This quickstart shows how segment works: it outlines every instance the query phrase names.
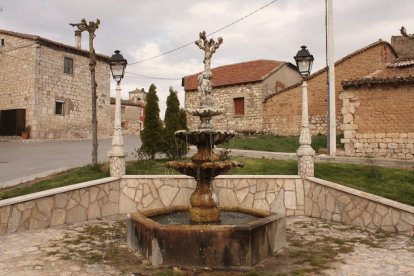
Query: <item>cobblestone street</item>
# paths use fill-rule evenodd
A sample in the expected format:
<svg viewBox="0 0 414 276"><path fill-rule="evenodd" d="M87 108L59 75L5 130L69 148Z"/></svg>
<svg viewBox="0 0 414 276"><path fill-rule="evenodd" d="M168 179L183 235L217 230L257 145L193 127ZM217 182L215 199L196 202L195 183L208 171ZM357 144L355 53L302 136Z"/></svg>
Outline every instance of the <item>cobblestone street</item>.
<svg viewBox="0 0 414 276"><path fill-rule="evenodd" d="M304 217L288 218L287 241L286 247L254 267L232 268L218 270L203 268L177 268L153 266L134 252L129 251L123 235L125 231L123 220L126 216L118 216L100 220L96 220L40 230L33 230L4 235L0 235L0 275L155 275L161 271L170 270L177 275L240 275L249 271L255 271L261 275L269 274L286 275L385 275L414 275L414 238L405 236L388 234L381 232L371 232L355 227ZM93 234L102 236L101 240L91 238Z"/></svg>

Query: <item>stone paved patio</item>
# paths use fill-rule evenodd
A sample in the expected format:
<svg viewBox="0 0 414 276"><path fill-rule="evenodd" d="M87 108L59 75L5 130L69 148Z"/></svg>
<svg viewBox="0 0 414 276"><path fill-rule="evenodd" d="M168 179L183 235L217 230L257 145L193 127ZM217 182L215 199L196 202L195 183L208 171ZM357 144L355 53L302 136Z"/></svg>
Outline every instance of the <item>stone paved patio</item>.
<svg viewBox="0 0 414 276"><path fill-rule="evenodd" d="M414 275L414 238L382 232L372 232L357 227L305 217L288 217L288 243L286 247L254 267L233 268L216 270L207 268L179 268L153 266L137 254L129 251L124 240L124 225L125 216L115 216L103 219L39 230L30 230L16 233L0 235L0 275L156 275L161 271L170 270L171 275L240 275L249 271L254 271L260 274L293 275ZM92 238L93 234L100 239Z"/></svg>

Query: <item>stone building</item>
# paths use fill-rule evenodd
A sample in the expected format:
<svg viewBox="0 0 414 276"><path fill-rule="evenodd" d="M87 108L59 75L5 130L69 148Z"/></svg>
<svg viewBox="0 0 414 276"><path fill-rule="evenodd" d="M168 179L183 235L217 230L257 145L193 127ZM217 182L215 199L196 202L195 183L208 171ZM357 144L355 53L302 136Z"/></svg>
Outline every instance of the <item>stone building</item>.
<svg viewBox="0 0 414 276"><path fill-rule="evenodd" d="M142 90L136 90L129 92L129 100L121 100L121 123L123 130L123 135L135 135L139 134L144 127L145 110L146 102L146 93L142 87ZM114 125L115 113L115 108L116 98L111 97L110 101L111 105L111 121Z"/></svg>
<svg viewBox="0 0 414 276"><path fill-rule="evenodd" d="M0 135L7 136L19 135L26 125L31 127L30 138L41 139L86 138L91 137L91 88L89 64L89 51L83 50L79 47L73 47L37 36L24 34L0 29ZM113 135L113 125L110 120L110 71L108 63L109 57L104 55L97 54L96 77L98 98L97 103L98 137Z"/></svg>
<svg viewBox="0 0 414 276"><path fill-rule="evenodd" d="M335 85L336 113L338 133L341 131L340 127L343 121L341 109L343 106L343 102L338 96L344 89L341 84L341 80L363 77L371 73L384 67L386 63L395 60L397 55L392 46L387 41L379 41L352 53L341 59L335 62ZM286 136L299 136L301 129L301 106L302 82L299 82L294 85L273 93L265 97L263 104L263 128L264 132ZM327 79L327 68L323 68L307 78L308 90L309 122L312 135L323 134L327 134L327 91L326 87Z"/></svg>
<svg viewBox="0 0 414 276"><path fill-rule="evenodd" d="M240 132L259 133L263 131L263 106L262 102L265 98L268 95L299 82L301 78L294 65L290 63L270 60L257 60L222 66L212 69L213 76L214 100L214 107L226 110L224 114L214 118L215 129L232 129ZM183 77L182 84L185 91L185 104L186 108L199 108L198 90L198 77L200 73ZM194 129L199 125L198 118L191 116L187 116L189 129Z"/></svg>
<svg viewBox="0 0 414 276"><path fill-rule="evenodd" d="M414 155L414 57L398 59L385 65L382 69L376 71L362 78L349 79L342 82L343 92L338 95L343 105L342 109L343 121L344 139L340 140L345 146L345 155L349 156L394 158L411 160Z"/></svg>

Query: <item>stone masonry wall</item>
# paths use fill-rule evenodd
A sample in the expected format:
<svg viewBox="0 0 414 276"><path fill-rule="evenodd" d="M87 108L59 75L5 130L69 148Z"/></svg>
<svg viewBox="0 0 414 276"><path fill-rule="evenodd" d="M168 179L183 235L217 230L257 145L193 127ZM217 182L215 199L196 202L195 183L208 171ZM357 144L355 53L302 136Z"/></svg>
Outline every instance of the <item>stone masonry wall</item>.
<svg viewBox="0 0 414 276"><path fill-rule="evenodd" d="M0 56L0 110L19 109L26 109L26 119L33 115L33 96L35 84L35 69L37 65L35 61L37 49L35 43L31 40L23 39L3 34L0 34L0 39L4 39L4 46L0 46L1 55ZM30 123L30 120L25 124Z"/></svg>
<svg viewBox="0 0 414 276"><path fill-rule="evenodd" d="M215 124L215 129L242 131L256 131L261 132L262 127L262 95L263 91L261 83L250 83L237 85L214 88L213 92L214 102L214 107L225 110L223 115L212 117ZM186 108L199 108L198 91L194 90L185 92ZM234 103L233 98L244 97L244 115L234 115ZM200 122L199 117L192 116L187 114L188 129L193 130L197 129Z"/></svg>
<svg viewBox="0 0 414 276"><path fill-rule="evenodd" d="M390 85L380 86L376 85L372 87L349 88L340 94L340 98L343 102L342 112L344 121L341 127L344 131L344 139L340 140L344 144L346 156L370 157L393 158L411 160L414 156L414 95L412 92L412 85L400 85L397 87Z"/></svg>
<svg viewBox="0 0 414 276"><path fill-rule="evenodd" d="M172 177L160 178L160 176L124 176L121 180L110 178L92 181L15 198L0 201L0 234L30 229L43 228L78 221L83 221L115 214L121 214L176 205L189 205L190 197L195 188L195 180L188 177ZM281 213L288 215L304 215L304 201L302 180L297 176L262 176L232 177L217 178L214 183L214 191L218 196L221 205L232 205L250 207Z"/></svg>
<svg viewBox="0 0 414 276"><path fill-rule="evenodd" d="M31 137L42 139L56 139L87 138L91 137L92 128L91 123L92 109L90 72L89 67L89 58L45 46L41 46L40 51L40 64L38 74L38 85L35 94L35 116L31 122L32 128ZM107 137L112 135L113 127L110 123L110 78L109 65L105 62L98 60L96 66L97 98L98 137ZM64 73L64 57L73 58L73 74ZM55 114L55 100L64 101L64 115L59 115Z"/></svg>
<svg viewBox="0 0 414 276"><path fill-rule="evenodd" d="M414 207L382 198L313 177L307 177L304 181L298 176L222 176L215 179L213 188L219 199L220 205L250 207L285 214L289 216L298 216L303 215L342 222L363 227L388 231L413 236L414 218ZM190 197L195 188L195 180L185 176L164 177L156 176L125 176L120 179L112 177L73 185L0 201L0 234L9 233L30 229L44 228L62 224L88 220L116 214L124 214L139 211L178 205L189 205Z"/></svg>
<svg viewBox="0 0 414 276"><path fill-rule="evenodd" d="M300 135L302 87L299 85L287 90L286 90L267 99L263 105L263 127L265 132L287 136L296 136ZM342 102L337 96L343 91L341 80L363 77L371 73L384 67L384 62L389 62L395 58L388 45L383 42L367 48L359 53L347 57L337 62L335 66L335 80L336 116L338 135L340 131L339 127L342 123L342 112L341 114ZM326 88L327 72L323 69L314 74L307 80L308 88L308 96L309 122L312 135L322 134L326 134L327 124L327 120L326 116L327 112L327 92Z"/></svg>
<svg viewBox="0 0 414 276"><path fill-rule="evenodd" d="M307 216L340 222L349 225L354 225L371 229L380 229L388 232L392 232L410 236L414 236L414 207L376 196L350 188L312 177L308 177L304 182L305 206L305 215Z"/></svg>
<svg viewBox="0 0 414 276"><path fill-rule="evenodd" d="M122 106L122 107L124 111L121 111L121 122L123 126L123 135L139 135L140 131L141 131L140 126L140 122L143 126L143 123L140 118L140 111L141 107L137 106ZM110 108L110 120L111 118L110 125L114 127L115 119L115 105L111 103Z"/></svg>

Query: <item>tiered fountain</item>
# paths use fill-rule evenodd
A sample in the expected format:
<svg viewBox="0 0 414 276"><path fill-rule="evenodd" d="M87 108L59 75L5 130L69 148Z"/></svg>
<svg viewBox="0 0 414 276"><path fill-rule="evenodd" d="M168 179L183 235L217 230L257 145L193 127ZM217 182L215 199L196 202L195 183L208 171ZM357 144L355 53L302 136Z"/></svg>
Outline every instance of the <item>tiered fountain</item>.
<svg viewBox="0 0 414 276"><path fill-rule="evenodd" d="M220 115L225 111L214 108L211 63L211 58L224 39L219 38L217 44L213 39L207 40L205 32L201 32L196 45L205 52L204 64L205 70L198 78L199 83L198 92L200 103L200 109L186 109L189 114L200 117L200 123L198 130L190 131L181 130L176 132L175 136L186 142L197 146L198 152L188 161L173 161L167 162L166 167L171 168L196 179L196 188L190 198L191 206L177 206L140 212L130 215L128 222L128 242L131 247L136 249L146 256L153 264L220 267L225 266L249 266L253 265L285 245L285 219L284 215L254 209L235 206L220 206L216 195L211 188L215 177L229 172L238 167L243 167L244 163L237 161L226 161L214 151L214 146L225 142L235 136L234 130L214 130L212 117Z"/></svg>

